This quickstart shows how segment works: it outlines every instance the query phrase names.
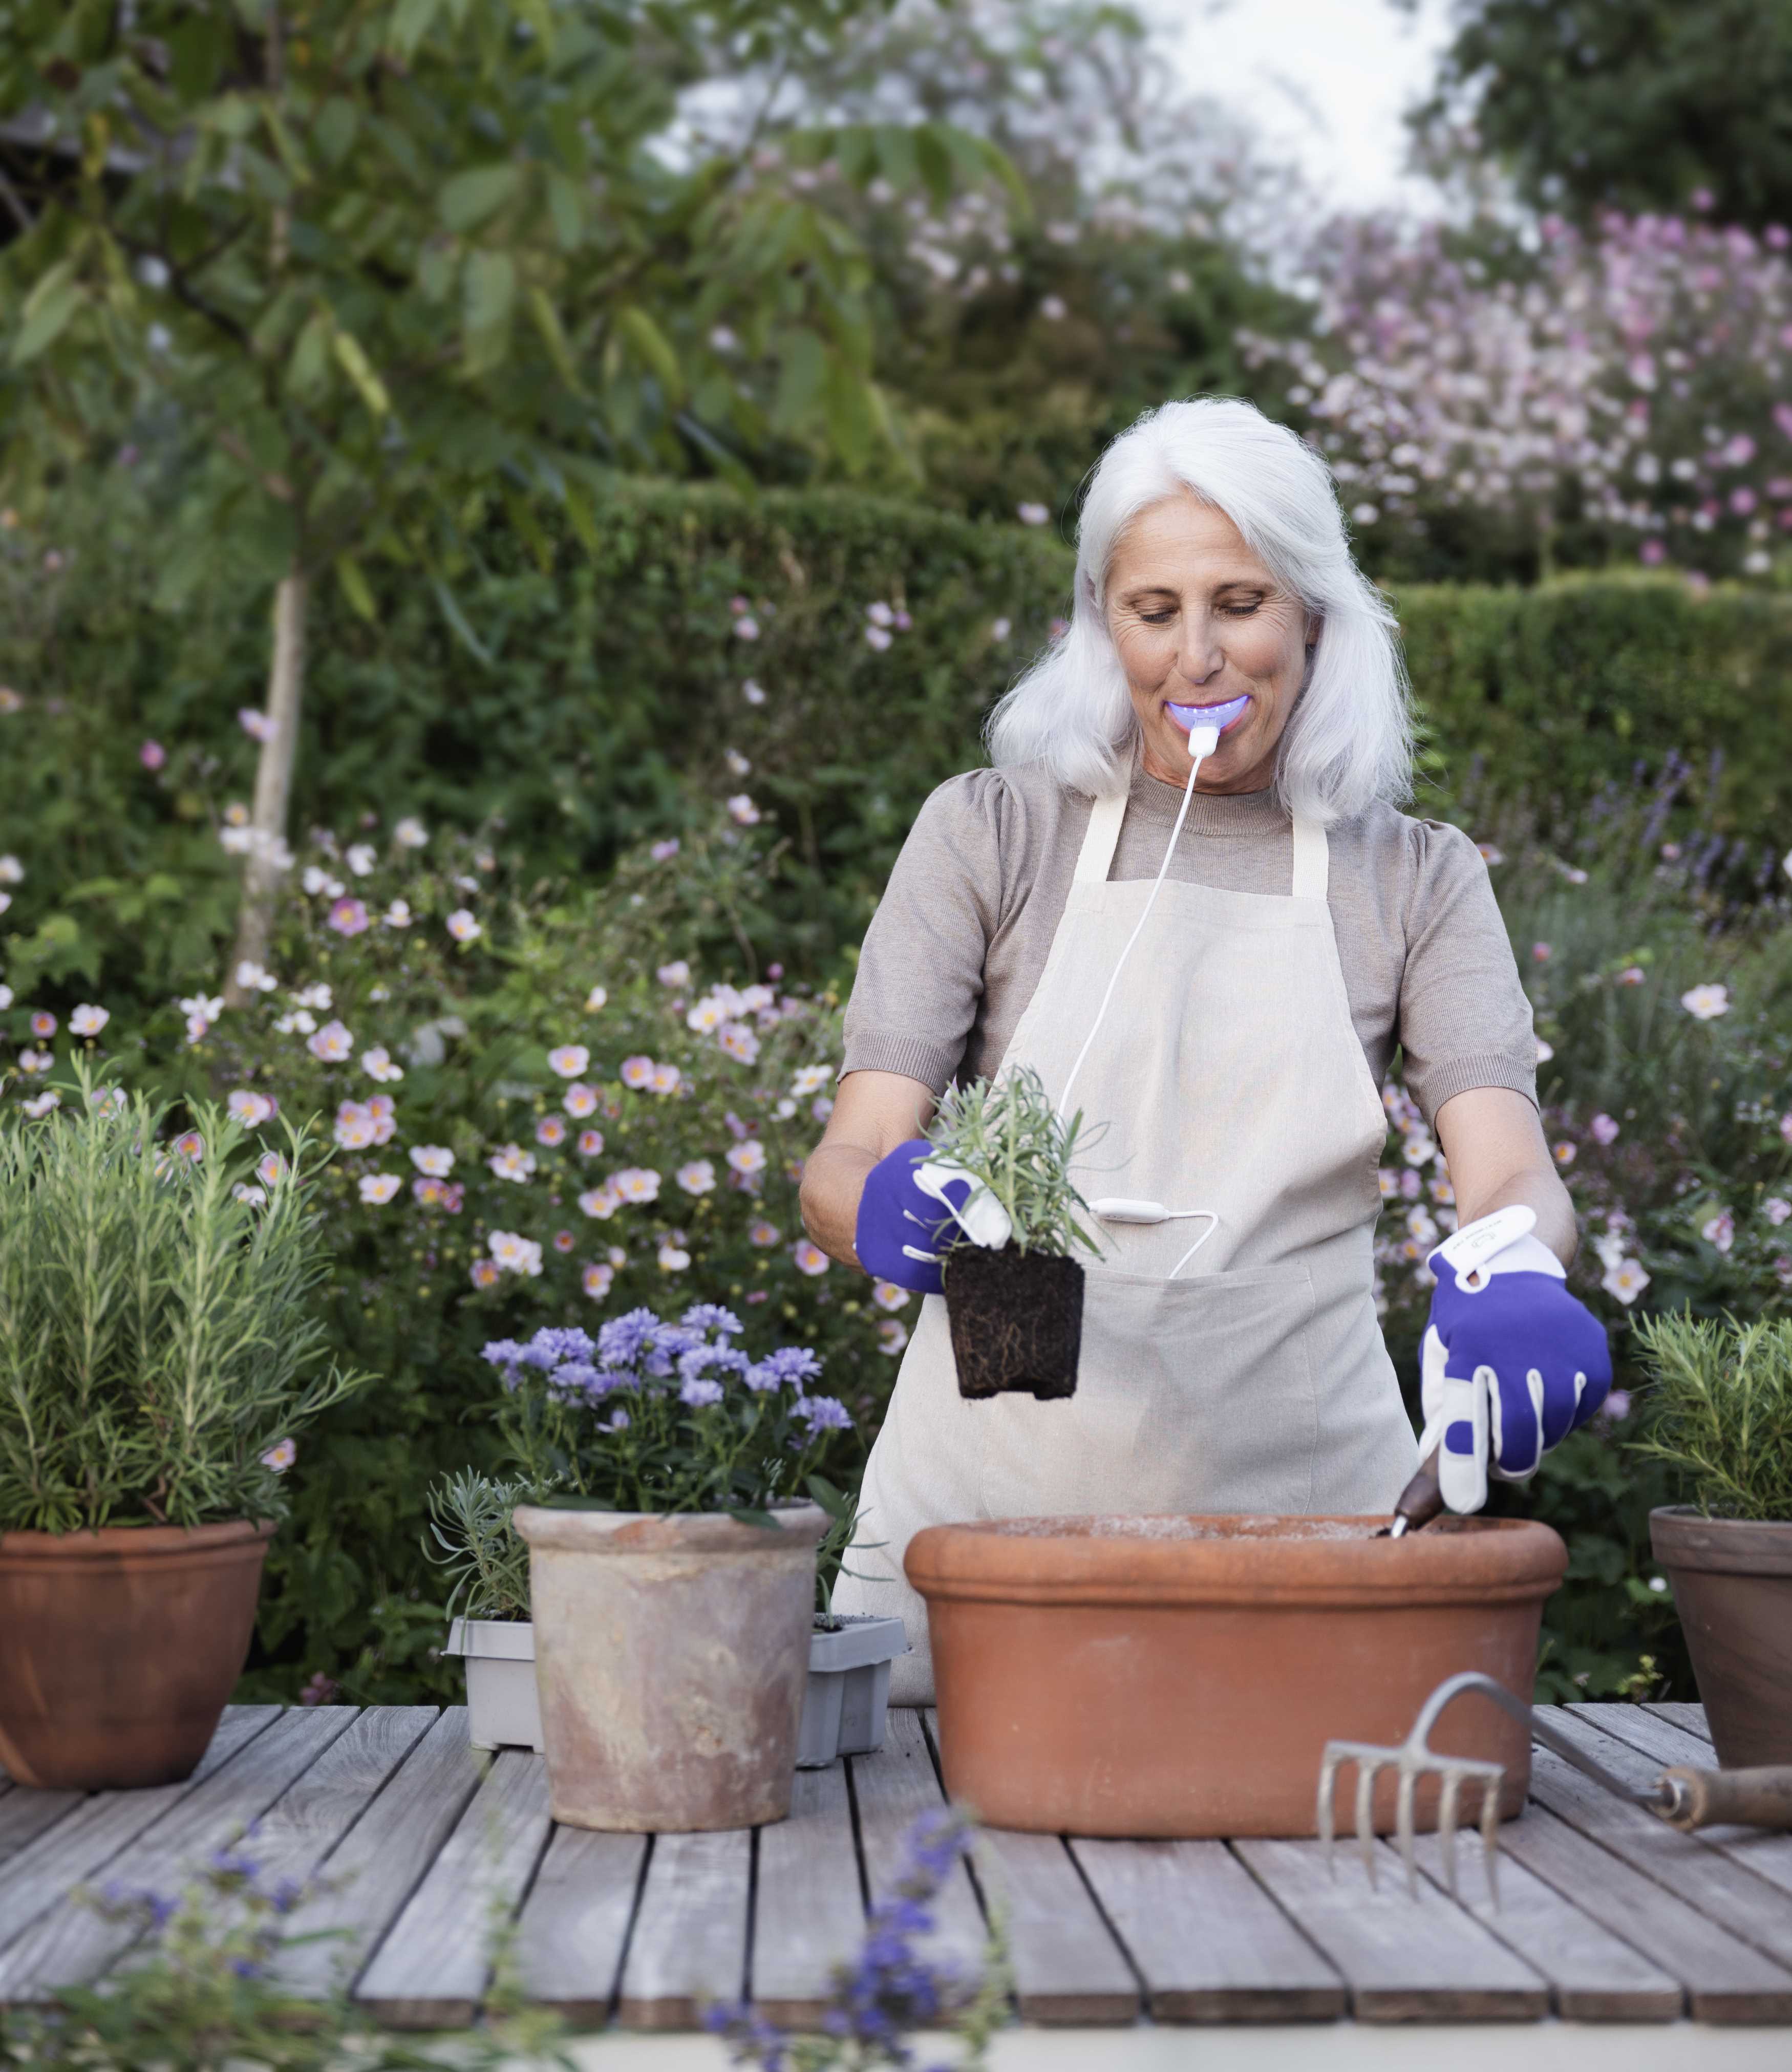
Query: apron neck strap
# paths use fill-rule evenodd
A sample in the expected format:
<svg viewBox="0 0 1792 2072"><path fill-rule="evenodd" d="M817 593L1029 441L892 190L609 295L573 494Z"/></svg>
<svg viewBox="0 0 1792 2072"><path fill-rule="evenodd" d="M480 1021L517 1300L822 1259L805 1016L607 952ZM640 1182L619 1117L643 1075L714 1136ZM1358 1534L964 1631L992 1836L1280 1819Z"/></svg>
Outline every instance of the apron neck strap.
<svg viewBox="0 0 1792 2072"><path fill-rule="evenodd" d="M1128 795L1121 791L1095 799L1075 871L1075 882L1104 883L1108 877L1128 803ZM1297 816L1293 824L1293 897L1326 899L1329 878L1329 846L1325 828L1318 824Z"/></svg>
<svg viewBox="0 0 1792 2072"><path fill-rule="evenodd" d="M1324 899L1327 897L1329 874L1329 847L1326 829L1321 824L1296 816L1293 824L1293 897Z"/></svg>

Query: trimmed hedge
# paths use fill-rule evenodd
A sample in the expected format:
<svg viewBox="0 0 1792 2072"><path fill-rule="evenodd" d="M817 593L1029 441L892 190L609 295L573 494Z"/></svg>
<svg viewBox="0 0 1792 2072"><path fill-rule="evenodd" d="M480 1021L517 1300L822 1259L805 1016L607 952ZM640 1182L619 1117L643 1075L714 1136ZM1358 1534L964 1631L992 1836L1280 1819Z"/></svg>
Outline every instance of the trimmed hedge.
<svg viewBox="0 0 1792 2072"><path fill-rule="evenodd" d="M844 492L771 492L750 503L725 490L623 483L604 509L596 550L491 528L483 564L462 572L454 602L487 659L458 639L430 586L393 569L370 627L324 586L316 601L294 820L350 835L365 816L416 812L433 823L496 820L502 845L545 874L600 872L623 841L679 822L683 779L714 796L743 791L776 812L788 841L800 952L820 970L857 942L914 812L931 785L978 759L980 717L1066 607L1071 561L1056 538ZM235 874L211 827L224 799L249 797L254 750L232 716L261 701L268 627L261 604L219 579L179 610L152 607L161 529L132 491L71 498L55 573L43 567L45 539L1 534L0 675L27 703L0 718L0 825L27 870L8 918L7 976L19 991L165 990L203 968L229 926ZM1694 766L1688 791L1712 824L1762 857L1792 843L1792 600L1721 588L1700 602L1675 581L1579 578L1532 590L1416 587L1396 596L1429 737L1421 810L1482 817L1514 800L1564 835L1592 791L1681 755ZM875 625L866 610L879 602L913 618L910 629ZM138 767L146 736L171 751L159 775Z"/></svg>

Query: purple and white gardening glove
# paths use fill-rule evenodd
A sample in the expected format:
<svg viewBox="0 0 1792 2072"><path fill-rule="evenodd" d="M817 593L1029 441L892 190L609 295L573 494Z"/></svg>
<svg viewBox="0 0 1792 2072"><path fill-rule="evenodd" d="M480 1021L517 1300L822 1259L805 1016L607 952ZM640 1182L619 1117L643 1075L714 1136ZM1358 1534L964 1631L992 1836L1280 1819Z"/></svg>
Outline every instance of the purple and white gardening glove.
<svg viewBox="0 0 1792 2072"><path fill-rule="evenodd" d="M1421 1458L1440 1443L1439 1482L1446 1506L1458 1514L1478 1511L1486 1500L1488 1477L1522 1482L1535 1473L1544 1453L1597 1412L1610 1388L1612 1369L1606 1330L1567 1289L1565 1269L1535 1234L1535 1211L1513 1205L1462 1227L1432 1251L1426 1263L1437 1279L1422 1353L1422 1403L1425 1420Z"/></svg>
<svg viewBox="0 0 1792 2072"><path fill-rule="evenodd" d="M968 1241L997 1249L1007 1242L1012 1229L1007 1214L988 1190L952 1162L937 1157L927 1139L916 1137L886 1155L868 1174L856 1219L855 1251L867 1273L916 1292L935 1294L942 1292L942 1244Z"/></svg>

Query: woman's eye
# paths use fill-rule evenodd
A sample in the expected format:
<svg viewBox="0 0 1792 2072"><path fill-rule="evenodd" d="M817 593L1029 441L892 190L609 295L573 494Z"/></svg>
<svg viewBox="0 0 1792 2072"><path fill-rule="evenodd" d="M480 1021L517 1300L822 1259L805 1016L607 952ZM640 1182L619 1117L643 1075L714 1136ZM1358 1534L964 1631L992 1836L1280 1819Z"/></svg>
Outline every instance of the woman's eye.
<svg viewBox="0 0 1792 2072"><path fill-rule="evenodd" d="M1139 615L1144 623L1157 626L1169 623L1175 615L1173 610L1167 610L1142 611Z"/></svg>
<svg viewBox="0 0 1792 2072"><path fill-rule="evenodd" d="M1228 615L1237 616L1252 615L1260 607L1261 600L1253 600L1247 603L1230 605L1222 607Z"/></svg>

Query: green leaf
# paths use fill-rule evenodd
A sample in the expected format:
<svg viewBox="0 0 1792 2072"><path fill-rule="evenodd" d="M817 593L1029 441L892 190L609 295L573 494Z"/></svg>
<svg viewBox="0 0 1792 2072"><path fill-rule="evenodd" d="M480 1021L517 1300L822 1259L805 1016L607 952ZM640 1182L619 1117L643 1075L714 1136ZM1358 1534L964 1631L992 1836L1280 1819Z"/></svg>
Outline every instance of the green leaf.
<svg viewBox="0 0 1792 2072"><path fill-rule="evenodd" d="M561 495L568 520L577 538L594 561L598 557L600 544L594 504L584 485L568 479L563 483Z"/></svg>
<svg viewBox="0 0 1792 2072"><path fill-rule="evenodd" d="M469 253L464 269L464 302L466 325L471 333L487 333L508 324L513 309L516 284L515 264L508 253L482 252Z"/></svg>
<svg viewBox="0 0 1792 2072"><path fill-rule="evenodd" d="M481 663L489 666L493 660L490 652L479 639L465 618L447 585L440 578L433 576L430 579L438 604L450 628L462 643Z"/></svg>
<svg viewBox="0 0 1792 2072"><path fill-rule="evenodd" d="M575 393L582 393L577 372L557 313L550 298L540 287L530 287L525 298L532 318L551 359L567 385Z"/></svg>
<svg viewBox="0 0 1792 2072"><path fill-rule="evenodd" d="M327 308L316 310L300 331L287 364L286 380L288 393L302 398L317 394L327 378L331 340L335 327L333 314Z"/></svg>
<svg viewBox="0 0 1792 2072"><path fill-rule="evenodd" d="M360 113L355 103L339 95L327 101L318 117L313 132L317 147L327 163L333 166L340 164L351 149L359 130Z"/></svg>
<svg viewBox="0 0 1792 2072"><path fill-rule="evenodd" d="M413 56L429 31L439 10L441 0L398 0L388 31L387 47L407 64Z"/></svg>
<svg viewBox="0 0 1792 2072"><path fill-rule="evenodd" d="M438 305L446 300L453 290L459 261L454 252L436 246L425 249L417 264L417 282L426 301Z"/></svg>
<svg viewBox="0 0 1792 2072"><path fill-rule="evenodd" d="M438 199L438 215L446 228L461 236L470 232L516 198L522 183L522 169L513 163L501 163L473 168L454 175L443 185Z"/></svg>
<svg viewBox="0 0 1792 2072"><path fill-rule="evenodd" d="M188 104L207 97L214 89L223 65L229 37L226 27L217 17L192 11L169 35L170 83L178 98Z"/></svg>
<svg viewBox="0 0 1792 2072"><path fill-rule="evenodd" d="M913 131L906 127L883 125L877 132L878 155L884 176L899 191L906 191L919 183L919 174Z"/></svg>
<svg viewBox="0 0 1792 2072"><path fill-rule="evenodd" d="M953 158L935 125L924 124L917 126L913 133L916 162L919 175L935 206L943 206L951 199L955 186Z"/></svg>
<svg viewBox="0 0 1792 2072"><path fill-rule="evenodd" d="M565 252L577 250L583 235L583 207L579 191L573 181L558 171L550 171L546 176L547 199L557 243Z"/></svg>
<svg viewBox="0 0 1792 2072"><path fill-rule="evenodd" d="M352 609L369 624L377 623L378 612L373 594L356 559L345 553L336 557L333 566L339 584Z"/></svg>
<svg viewBox="0 0 1792 2072"><path fill-rule="evenodd" d="M680 400L684 393L683 376L675 352L655 321L639 306L629 306L620 311L615 319L618 330L654 374L670 400Z"/></svg>
<svg viewBox="0 0 1792 2072"><path fill-rule="evenodd" d="M390 401L386 389L358 341L349 331L337 328L331 342L335 359L349 376L371 414L382 419L390 410Z"/></svg>
<svg viewBox="0 0 1792 2072"><path fill-rule="evenodd" d="M23 308L24 323L14 340L10 357L13 365L21 365L39 355L55 342L83 306L87 296L76 273L76 261L72 257L58 263L43 274L34 288Z"/></svg>
<svg viewBox="0 0 1792 2072"><path fill-rule="evenodd" d="M812 331L795 331L783 334L780 369L773 415L777 429L787 432L794 430L808 417L822 390L828 371L827 356L821 341Z"/></svg>

